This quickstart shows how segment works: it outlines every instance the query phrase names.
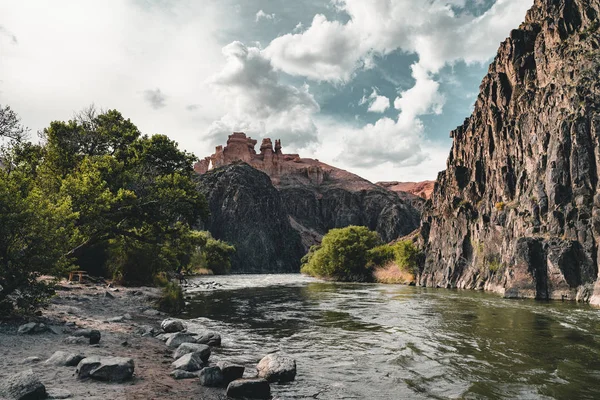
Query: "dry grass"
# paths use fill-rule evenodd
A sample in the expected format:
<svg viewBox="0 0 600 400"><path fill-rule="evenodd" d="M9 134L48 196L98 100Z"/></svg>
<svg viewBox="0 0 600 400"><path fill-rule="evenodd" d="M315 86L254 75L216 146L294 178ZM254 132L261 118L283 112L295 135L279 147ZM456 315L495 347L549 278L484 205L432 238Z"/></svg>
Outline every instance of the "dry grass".
<svg viewBox="0 0 600 400"><path fill-rule="evenodd" d="M392 262L383 267L377 268L373 273L375 281L379 283L390 284L410 284L415 282L415 276L412 274L401 270L396 264Z"/></svg>
<svg viewBox="0 0 600 400"><path fill-rule="evenodd" d="M193 275L214 275L212 270L205 268L198 268L193 271Z"/></svg>

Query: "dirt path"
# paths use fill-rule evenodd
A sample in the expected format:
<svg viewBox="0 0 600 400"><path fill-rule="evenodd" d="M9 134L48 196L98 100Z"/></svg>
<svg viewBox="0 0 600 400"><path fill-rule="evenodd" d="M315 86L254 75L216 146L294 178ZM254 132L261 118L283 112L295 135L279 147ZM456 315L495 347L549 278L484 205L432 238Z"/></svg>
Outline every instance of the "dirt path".
<svg viewBox="0 0 600 400"><path fill-rule="evenodd" d="M226 398L223 389L211 389L200 386L196 379L176 380L170 377L172 357L172 351L161 341L152 337L142 337L143 330L151 327L158 329L161 322L166 316L152 309L151 302L159 295L156 288L127 288L109 289L102 285L64 284L49 306L34 322L42 322L50 326L54 332L35 334L17 334L18 322L0 322L0 381L9 375L32 368L48 390L55 389L65 390L71 394L71 399L101 400L138 399L200 399L213 400ZM46 366L45 362L57 349L86 355L132 357L135 363L135 375L132 381L120 384L103 383L90 380L79 380L75 375L75 367ZM77 328L91 328L101 330L102 338L98 346L83 344L65 344L64 339ZM42 361L25 363L27 357L38 357ZM124 317L120 322L106 322L114 317Z"/></svg>

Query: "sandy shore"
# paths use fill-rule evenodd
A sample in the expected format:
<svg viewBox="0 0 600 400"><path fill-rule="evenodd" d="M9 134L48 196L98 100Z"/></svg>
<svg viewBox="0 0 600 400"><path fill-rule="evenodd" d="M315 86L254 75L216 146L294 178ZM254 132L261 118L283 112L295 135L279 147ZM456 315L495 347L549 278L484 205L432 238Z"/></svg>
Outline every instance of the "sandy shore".
<svg viewBox="0 0 600 400"><path fill-rule="evenodd" d="M152 302L160 292L155 288L122 288L110 289L103 285L63 284L42 315L30 320L43 323L51 327L53 332L34 334L17 334L18 326L26 321L0 321L0 381L7 376L31 368L48 390L61 389L71 394L71 399L105 400L130 399L204 399L208 400L225 399L224 390L206 388L199 385L196 379L176 380L170 377L173 350L167 348L163 342L153 337L142 337L142 332L149 327L157 329L166 315L153 310ZM74 367L50 366L44 363L57 349L85 355L132 357L135 363L134 380L125 383L116 384L77 379ZM86 344L65 344L64 339L77 328L91 328L101 330L102 337L99 345L93 346ZM38 357L40 361L24 362L28 357ZM123 317L120 322L106 322L114 317Z"/></svg>

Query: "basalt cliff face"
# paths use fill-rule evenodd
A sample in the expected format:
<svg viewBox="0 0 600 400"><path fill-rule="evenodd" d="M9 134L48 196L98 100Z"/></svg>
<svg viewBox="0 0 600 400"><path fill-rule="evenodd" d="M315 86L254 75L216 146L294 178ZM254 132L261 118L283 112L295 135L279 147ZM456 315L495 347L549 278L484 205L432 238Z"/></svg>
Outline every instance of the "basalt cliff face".
<svg viewBox="0 0 600 400"><path fill-rule="evenodd" d="M421 285L492 290L511 297L547 299L568 298L600 304L600 283L595 284L598 274L598 242L600 238L600 189L598 179L600 164L600 41L599 22L600 0L536 0L525 21L501 46L482 83L473 114L451 134L454 139L446 170L439 175L430 206L424 214L421 231L427 254L420 280Z"/></svg>
<svg viewBox="0 0 600 400"><path fill-rule="evenodd" d="M248 273L299 272L300 260L304 253L300 235L292 226L279 194L266 174L246 164L233 164L207 172L197 177L198 187L205 196L209 204L210 216L208 222L202 228L209 230L215 238L234 244L237 250L232 257L232 273Z"/></svg>
<svg viewBox="0 0 600 400"><path fill-rule="evenodd" d="M255 150L257 141L248 137L243 133L237 132L229 136L226 147L218 146L214 154L202 160L195 165L195 171L201 176L233 163L243 162L267 174L280 195L282 208L287 214L293 228L300 233L305 250L317 243L328 230L353 225L363 225L377 231L385 241L391 241L418 228L420 219L420 212L412 206L410 201L402 199L395 193L348 172L313 159L303 158L296 154L284 154L279 139L273 147L271 139L263 139L259 154ZM250 202L246 207L253 207Z"/></svg>

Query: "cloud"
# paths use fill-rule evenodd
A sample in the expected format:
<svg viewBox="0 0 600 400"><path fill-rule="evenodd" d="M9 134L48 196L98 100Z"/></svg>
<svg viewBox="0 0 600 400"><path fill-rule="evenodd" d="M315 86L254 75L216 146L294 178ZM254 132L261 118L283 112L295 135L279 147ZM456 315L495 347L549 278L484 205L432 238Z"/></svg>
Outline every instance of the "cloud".
<svg viewBox="0 0 600 400"><path fill-rule="evenodd" d="M375 88L373 88L373 91L369 97L364 96L359 103L359 105L368 104L368 111L376 113L382 113L386 111L390 106L390 101L388 97L382 96L378 94Z"/></svg>
<svg viewBox="0 0 600 400"><path fill-rule="evenodd" d="M209 136L220 142L233 131L242 131L255 136L281 138L285 145L297 148L302 148L318 141L316 127L312 117L321 109L306 85L299 88L281 82L269 60L255 47L248 47L237 40L224 47L222 52L226 59L226 64L222 70L209 79L210 85L223 102L230 105L228 112L209 127Z"/></svg>
<svg viewBox="0 0 600 400"><path fill-rule="evenodd" d="M262 19L269 20L273 20L275 19L275 15L274 13L270 14L265 13L261 8L256 14L255 18L255 22L259 22Z"/></svg>
<svg viewBox="0 0 600 400"><path fill-rule="evenodd" d="M166 95L160 91L162 90L158 89L152 90L145 90L143 94L145 101L155 110L166 107Z"/></svg>
<svg viewBox="0 0 600 400"><path fill-rule="evenodd" d="M7 29L0 25L0 36L4 36L10 39L11 43L16 45L18 42L17 37Z"/></svg>

